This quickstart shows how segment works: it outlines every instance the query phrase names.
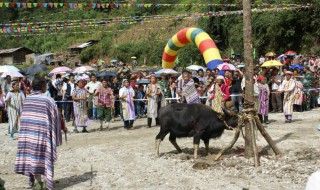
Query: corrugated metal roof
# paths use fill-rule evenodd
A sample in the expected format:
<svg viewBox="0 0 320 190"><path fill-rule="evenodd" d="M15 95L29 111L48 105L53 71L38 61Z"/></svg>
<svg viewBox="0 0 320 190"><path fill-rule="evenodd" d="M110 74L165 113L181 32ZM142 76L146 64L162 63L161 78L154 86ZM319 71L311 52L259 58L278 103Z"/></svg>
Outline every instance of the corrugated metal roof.
<svg viewBox="0 0 320 190"><path fill-rule="evenodd" d="M25 47L18 47L16 48L4 49L0 50L0 54L9 54L17 51L21 49L23 49L26 48L24 49L31 51L29 52L33 52L33 51Z"/></svg>
<svg viewBox="0 0 320 190"><path fill-rule="evenodd" d="M7 54L12 53L24 47L20 47L16 48L6 49L0 50L0 54Z"/></svg>
<svg viewBox="0 0 320 190"><path fill-rule="evenodd" d="M78 43L68 47L70 48L68 49L75 49L73 48L82 49L92 45L97 42L99 41L96 40L90 40L84 43Z"/></svg>

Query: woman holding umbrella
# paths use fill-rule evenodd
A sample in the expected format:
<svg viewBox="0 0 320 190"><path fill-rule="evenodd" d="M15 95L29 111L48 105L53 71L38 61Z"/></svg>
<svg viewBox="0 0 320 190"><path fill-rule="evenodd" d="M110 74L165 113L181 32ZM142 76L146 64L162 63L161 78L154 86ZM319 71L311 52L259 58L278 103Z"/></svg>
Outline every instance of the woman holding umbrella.
<svg viewBox="0 0 320 190"><path fill-rule="evenodd" d="M19 83L17 82L12 82L12 87L8 93L5 100L6 104L5 108L7 109L9 122L9 129L10 137L13 141L14 137L14 133L18 132L19 126L19 122L25 96L19 89Z"/></svg>

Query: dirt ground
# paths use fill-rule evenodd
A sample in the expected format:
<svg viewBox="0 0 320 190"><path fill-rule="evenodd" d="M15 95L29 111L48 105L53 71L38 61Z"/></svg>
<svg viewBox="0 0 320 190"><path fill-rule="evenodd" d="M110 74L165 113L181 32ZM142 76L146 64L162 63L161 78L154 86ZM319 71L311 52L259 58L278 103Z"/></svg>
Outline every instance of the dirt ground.
<svg viewBox="0 0 320 190"><path fill-rule="evenodd" d="M247 159L243 157L243 148L244 142L241 136L234 148L225 154L220 161L213 161L214 156L222 147L227 145L232 139L234 132L226 131L221 138L210 141L212 157L204 157L204 145L200 144L200 159L195 162L192 158L193 151L192 138L178 139L178 143L183 150L183 154L178 154L166 137L160 146L161 158L155 157L155 137L159 131L159 127L145 128L146 118L135 121L135 130L127 131L122 128L122 122L118 121L111 123L111 131L96 131L98 123L94 121L89 134L82 134L68 133L68 143L64 143L58 150L58 160L55 166L55 185L56 189L76 190L119 189L203 189L244 190L279 189L283 190L304 189L308 176L320 168L320 132L315 128L320 122L319 109L308 112L299 113L295 112L293 116L294 122L290 124L285 124L283 114L270 114L271 125L269 124L267 130L283 153L282 157L275 156L259 133L257 143L261 153L261 166L255 170L253 166L253 159ZM5 180L7 190L19 190L27 188L28 178L13 172L17 141L10 141L7 133L7 124L0 124L0 177ZM204 162L206 166L192 168L196 162ZM71 123L67 123L70 131L71 131Z"/></svg>

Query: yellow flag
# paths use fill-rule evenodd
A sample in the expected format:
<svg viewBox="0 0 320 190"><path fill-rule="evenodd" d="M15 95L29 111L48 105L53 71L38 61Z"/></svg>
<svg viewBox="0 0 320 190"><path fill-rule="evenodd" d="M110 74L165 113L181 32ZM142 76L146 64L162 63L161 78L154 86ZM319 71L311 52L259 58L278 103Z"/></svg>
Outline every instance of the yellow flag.
<svg viewBox="0 0 320 190"><path fill-rule="evenodd" d="M27 3L27 7L30 8L32 8L32 3Z"/></svg>
<svg viewBox="0 0 320 190"><path fill-rule="evenodd" d="M82 3L78 3L78 8L81 9L82 9L83 5Z"/></svg>
<svg viewBox="0 0 320 190"><path fill-rule="evenodd" d="M54 8L58 8L58 3L54 3Z"/></svg>
<svg viewBox="0 0 320 190"><path fill-rule="evenodd" d="M1 1L0 3L0 7L3 7L3 3Z"/></svg>

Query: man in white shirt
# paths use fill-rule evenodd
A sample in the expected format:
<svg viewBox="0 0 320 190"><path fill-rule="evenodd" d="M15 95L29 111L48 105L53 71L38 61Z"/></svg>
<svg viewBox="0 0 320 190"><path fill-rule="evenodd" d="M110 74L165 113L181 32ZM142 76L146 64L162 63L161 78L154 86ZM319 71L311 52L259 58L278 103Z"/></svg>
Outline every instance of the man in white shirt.
<svg viewBox="0 0 320 190"><path fill-rule="evenodd" d="M200 80L198 81L202 81L205 85L206 81L206 76L205 78L203 69L199 69L198 72L198 77L196 77Z"/></svg>
<svg viewBox="0 0 320 190"><path fill-rule="evenodd" d="M96 77L93 73L90 78L91 80L85 87L85 89L87 89L90 95L89 94L88 103L88 116L91 120L92 116L93 103L92 98L93 100L93 95L95 91L98 87L102 85L101 82L97 81Z"/></svg>
<svg viewBox="0 0 320 190"><path fill-rule="evenodd" d="M69 77L69 81L68 82L63 84L62 90L63 98L64 101L69 101L64 103L64 116L66 120L66 122L69 122L71 118L71 113L73 118L73 106L72 97L71 95L74 90L76 87L75 78L74 80L74 75L70 75Z"/></svg>

